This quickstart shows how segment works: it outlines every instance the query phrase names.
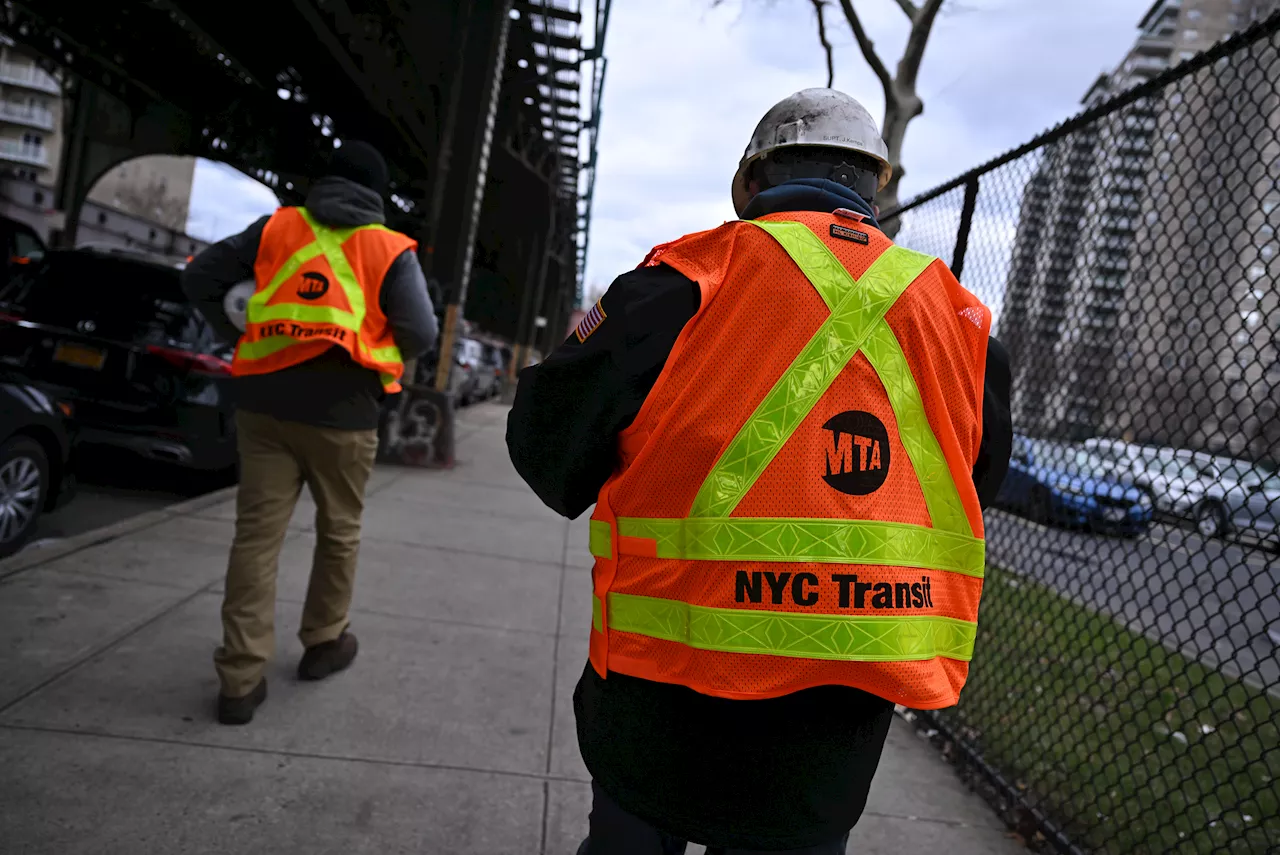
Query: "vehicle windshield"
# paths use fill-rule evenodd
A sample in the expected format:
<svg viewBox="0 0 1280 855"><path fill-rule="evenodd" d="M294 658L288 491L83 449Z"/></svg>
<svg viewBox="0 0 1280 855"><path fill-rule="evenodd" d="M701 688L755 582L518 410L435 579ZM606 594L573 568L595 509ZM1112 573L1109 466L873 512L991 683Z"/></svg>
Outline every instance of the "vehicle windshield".
<svg viewBox="0 0 1280 855"><path fill-rule="evenodd" d="M1203 479L1207 477L1212 477L1212 473L1189 461L1181 460L1172 460L1164 463L1159 470L1164 477L1171 479L1179 478L1185 481L1194 481Z"/></svg>

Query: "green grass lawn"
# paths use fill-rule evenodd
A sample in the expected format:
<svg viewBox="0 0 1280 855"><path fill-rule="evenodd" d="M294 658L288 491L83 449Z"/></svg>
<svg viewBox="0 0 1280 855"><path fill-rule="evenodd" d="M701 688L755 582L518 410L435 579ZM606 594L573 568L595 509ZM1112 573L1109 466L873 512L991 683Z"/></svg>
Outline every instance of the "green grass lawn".
<svg viewBox="0 0 1280 855"><path fill-rule="evenodd" d="M1083 848L1102 853L1196 853L1280 853L1280 701L1186 659L1036 583L990 567L984 592L974 666L959 707L945 712L945 720L1045 812L1056 819Z"/></svg>

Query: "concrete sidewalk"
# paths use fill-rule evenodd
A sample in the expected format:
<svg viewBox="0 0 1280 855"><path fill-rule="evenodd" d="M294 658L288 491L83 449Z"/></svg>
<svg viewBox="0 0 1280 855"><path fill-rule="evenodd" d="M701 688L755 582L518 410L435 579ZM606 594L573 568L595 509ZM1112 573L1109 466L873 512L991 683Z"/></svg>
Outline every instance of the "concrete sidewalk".
<svg viewBox="0 0 1280 855"><path fill-rule="evenodd" d="M6 853L451 853L572 854L585 831L590 792L574 734L571 694L585 661L590 593L586 517L569 524L544 508L513 471L502 443L506 409L488 404L462 412L457 469L447 473L379 467L370 486L353 623L362 651L351 671L320 684L299 684L292 675L300 650L295 638L309 565L313 506L304 498L282 557L278 590L278 655L269 672L270 698L248 728L222 728L211 719L217 686L210 657L219 637L220 593L234 510L229 494L142 522L146 526L82 541L78 551L0 563L0 850ZM849 852L901 855L945 850L951 855L1021 852L992 813L908 726L896 722L863 821L855 831Z"/></svg>

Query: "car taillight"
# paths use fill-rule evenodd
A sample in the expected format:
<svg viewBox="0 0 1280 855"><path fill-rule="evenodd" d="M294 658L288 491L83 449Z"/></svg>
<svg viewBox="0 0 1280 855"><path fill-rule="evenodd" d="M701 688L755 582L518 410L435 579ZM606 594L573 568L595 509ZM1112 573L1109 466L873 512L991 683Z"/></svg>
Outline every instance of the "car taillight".
<svg viewBox="0 0 1280 855"><path fill-rule="evenodd" d="M179 368L195 373L222 376L231 376L231 364L210 354L197 353L155 345L150 345L147 349L148 353L159 357Z"/></svg>
<svg viewBox="0 0 1280 855"><path fill-rule="evenodd" d="M4 322L17 323L23 320L23 316L7 312L0 312L0 322Z"/></svg>

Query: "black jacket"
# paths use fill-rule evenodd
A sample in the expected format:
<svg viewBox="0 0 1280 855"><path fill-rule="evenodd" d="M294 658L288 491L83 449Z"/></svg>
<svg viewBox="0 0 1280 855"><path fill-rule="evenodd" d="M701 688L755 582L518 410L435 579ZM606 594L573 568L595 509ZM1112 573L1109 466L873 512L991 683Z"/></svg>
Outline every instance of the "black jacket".
<svg viewBox="0 0 1280 855"><path fill-rule="evenodd" d="M356 364L342 347L333 347L316 358L278 372L242 377L236 382L237 404L242 409L321 427L356 430L375 429L378 425L378 406L384 395L377 373ZM203 250L188 266L182 276L183 290L225 340L236 341L241 333L228 320L222 306L225 295L236 283L251 279L263 230L269 218L264 216L242 232ZM379 300L403 359L409 360L432 348L438 327L416 252L408 249L393 262L382 283ZM304 203L309 213L326 226L347 227L386 222L382 200L376 192L343 178L325 177L316 182Z"/></svg>
<svg viewBox="0 0 1280 855"><path fill-rule="evenodd" d="M668 832L699 842L739 848L802 848L838 838L860 818L892 716L890 702L846 686L817 687L772 700L736 701L704 696L680 686L659 684L615 673L602 680L588 663L574 694L581 753L593 777L621 806ZM617 278L601 301L607 317L583 343L573 336L542 363L523 371L506 433L515 467L549 507L572 519L591 506L616 464L616 435L630 424L657 379L679 333L699 307L698 286L675 270L663 265L634 270ZM992 338L988 349L981 449L972 477L984 507L993 500L1007 468L1011 440L1008 361L1004 349ZM746 213L751 216L786 210L830 211L837 207L871 209L839 185L784 190L786 185L758 196Z"/></svg>

